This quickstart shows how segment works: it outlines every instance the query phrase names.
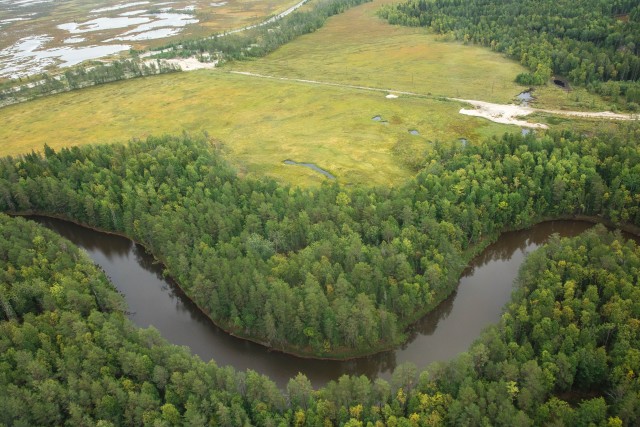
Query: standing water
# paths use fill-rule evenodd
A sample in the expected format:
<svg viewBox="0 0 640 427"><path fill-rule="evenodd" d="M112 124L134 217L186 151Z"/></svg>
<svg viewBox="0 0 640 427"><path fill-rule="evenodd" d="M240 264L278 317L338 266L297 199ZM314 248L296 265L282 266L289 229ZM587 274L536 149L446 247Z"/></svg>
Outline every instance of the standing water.
<svg viewBox="0 0 640 427"><path fill-rule="evenodd" d="M374 355L347 361L330 361L303 359L273 351L254 343L231 336L216 326L190 301L173 281L163 276L162 267L140 246L125 238L95 231L64 221L40 217L31 218L57 232L88 252L89 256L104 270L119 291L123 293L129 307L131 320L140 327L154 326L171 343L187 346L204 360L214 359L219 366L231 365L240 370L251 369L269 376L280 386L284 386L288 380L299 372L304 373L317 387L344 374L365 375L372 379L378 377L388 378L399 363L410 362L422 369L431 362L448 360L468 348L484 328L499 321L504 306L510 299L513 282L526 255L546 242L551 234L556 233L562 236L574 236L591 227L590 223L574 221L556 221L542 223L527 230L505 233L470 263L460 280L457 290L432 312L412 326L410 340L399 348Z"/></svg>

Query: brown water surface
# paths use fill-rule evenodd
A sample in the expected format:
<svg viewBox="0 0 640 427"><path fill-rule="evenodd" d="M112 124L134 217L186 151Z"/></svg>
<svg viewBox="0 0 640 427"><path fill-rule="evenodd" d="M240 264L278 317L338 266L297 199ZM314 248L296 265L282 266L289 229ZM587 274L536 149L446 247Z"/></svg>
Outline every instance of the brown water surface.
<svg viewBox="0 0 640 427"><path fill-rule="evenodd" d="M527 230L505 233L470 263L460 280L457 291L412 327L409 342L394 350L345 362L302 359L271 351L262 346L231 336L217 327L197 309L172 280L162 276L162 267L140 246L125 238L98 232L64 221L40 217L31 217L86 250L92 259L103 268L118 290L124 294L129 307L131 320L140 327L154 326L171 343L187 346L204 360L214 359L219 366L231 365L240 370L250 369L269 376L281 386L299 372L304 373L317 387L344 374L366 375L372 379L378 377L389 378L393 369L400 363L410 362L422 368L434 361L448 360L469 347L483 329L499 320L504 306L510 298L514 279L526 255L540 246L554 233L564 236L574 236L591 227L591 223L576 221L554 221L542 223Z"/></svg>

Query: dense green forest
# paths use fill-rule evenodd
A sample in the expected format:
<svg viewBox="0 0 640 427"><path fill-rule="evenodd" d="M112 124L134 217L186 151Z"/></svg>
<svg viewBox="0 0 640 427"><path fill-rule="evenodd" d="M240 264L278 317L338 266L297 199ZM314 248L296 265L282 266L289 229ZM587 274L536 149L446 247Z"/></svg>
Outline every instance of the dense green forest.
<svg viewBox="0 0 640 427"><path fill-rule="evenodd" d="M460 41L477 43L507 54L529 68L532 72L519 75L517 81L526 85L538 85L546 83L553 74L566 77L573 83L586 86L594 92L622 101L626 100L630 109L638 109L640 101L640 6L636 0L589 0L577 2L568 0L510 0L498 2L483 0L409 0L398 4L385 6L379 14L394 24L429 27L437 33L450 35Z"/></svg>
<svg viewBox="0 0 640 427"><path fill-rule="evenodd" d="M104 276L77 248L54 233L29 221L0 214L0 295L1 310L0 343L0 425L56 425L113 426L117 425L326 426L396 426L485 425L508 426L552 425L611 426L633 425L640 417L640 289L638 282L640 247L599 226L575 239L552 239L548 245L530 256L521 271L513 298L499 324L486 331L470 350L451 362L435 364L419 374L411 365L398 366L390 382L345 376L316 391L302 374L290 380L285 390L279 390L270 379L251 371L239 373L189 355L186 349L167 344L155 330L139 330L123 316L123 302Z"/></svg>
<svg viewBox="0 0 640 427"><path fill-rule="evenodd" d="M104 230L120 232L144 244L162 262L184 290L217 324L236 334L287 352L326 357L341 357L369 353L397 345L403 340L406 327L451 293L469 259L506 229L523 228L545 218L579 215L599 216L615 223L640 224L640 151L636 143L640 129L632 124L616 135L587 138L565 132L540 137L509 135L476 145L436 144L417 177L399 188L344 188L336 183L312 189L287 187L270 180L240 179L207 140L187 136L152 138L123 145L76 147L55 152L47 147L44 153L0 160L0 211L51 213Z"/></svg>

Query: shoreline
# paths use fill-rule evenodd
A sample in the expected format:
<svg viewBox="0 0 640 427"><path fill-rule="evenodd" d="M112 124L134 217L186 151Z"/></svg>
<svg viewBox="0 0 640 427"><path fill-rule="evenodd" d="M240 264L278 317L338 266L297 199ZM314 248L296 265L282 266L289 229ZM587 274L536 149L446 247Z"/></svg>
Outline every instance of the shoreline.
<svg viewBox="0 0 640 427"><path fill-rule="evenodd" d="M640 227L625 223L617 225L610 220L602 217L577 214L554 217L542 217L526 227L504 228L494 235L484 237L481 241L469 247L462 253L468 257L463 268L452 277L448 279L455 283L443 293L437 296L435 303L430 305L402 324L401 339L397 342L381 346L372 351L356 352L343 352L344 356L324 356L315 354L311 352L297 351L283 347L277 347L256 338L250 337L221 325L212 318L210 311L204 308L189 295L181 284L173 277L164 260L151 251L148 246L121 232L105 230L94 226L87 225L58 214L48 214L35 211L22 211L20 212L5 212L8 216L27 218L36 216L64 221L95 231L124 238L140 246L153 257L155 262L159 264L168 271L167 279L172 281L184 295L213 325L231 336L263 346L269 351L277 352L304 359L332 361L348 361L370 356L392 350L405 343L412 326L425 316L433 311L457 289L462 273L469 263L492 243L498 240L502 234L507 232L525 230L545 222L558 221L581 221L593 224L602 224L609 228L620 230L634 236L636 243L640 244Z"/></svg>

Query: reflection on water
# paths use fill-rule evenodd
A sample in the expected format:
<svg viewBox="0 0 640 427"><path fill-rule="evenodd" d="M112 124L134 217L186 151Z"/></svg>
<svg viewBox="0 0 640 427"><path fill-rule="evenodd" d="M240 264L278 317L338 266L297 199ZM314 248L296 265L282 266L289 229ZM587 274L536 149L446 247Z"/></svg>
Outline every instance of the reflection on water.
<svg viewBox="0 0 640 427"><path fill-rule="evenodd" d="M393 369L400 363L411 362L421 368L434 361L447 360L466 349L485 327L498 321L504 306L511 296L512 284L525 256L545 242L554 232L562 236L574 236L590 227L589 223L573 221L557 221L540 224L529 230L505 233L479 256L473 260L463 274L457 290L431 313L411 327L409 341L396 350L344 362L302 359L270 351L262 346L233 337L218 328L205 316L194 305L173 282L162 275L162 269L143 248L124 238L94 231L63 221L46 218L33 218L86 250L93 260L104 269L119 291L125 295L133 322L142 327L155 326L169 342L190 347L191 351L205 360L215 359L218 365L231 365L240 370L251 369L269 376L281 386L285 385L288 379L302 371L317 387L344 374L350 374L389 378Z"/></svg>
<svg viewBox="0 0 640 427"><path fill-rule="evenodd" d="M530 229L505 233L473 260L463 273L456 291L433 311L412 326L411 337L401 350L396 351L397 363L412 362L422 367L434 361L447 360L466 350L487 326L497 323L505 305L511 297L513 283L520 267L527 254L544 244L552 234L556 233L563 237L574 236L591 227L590 223L574 221L553 221L540 224Z"/></svg>

